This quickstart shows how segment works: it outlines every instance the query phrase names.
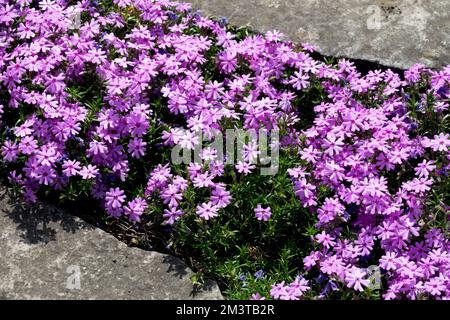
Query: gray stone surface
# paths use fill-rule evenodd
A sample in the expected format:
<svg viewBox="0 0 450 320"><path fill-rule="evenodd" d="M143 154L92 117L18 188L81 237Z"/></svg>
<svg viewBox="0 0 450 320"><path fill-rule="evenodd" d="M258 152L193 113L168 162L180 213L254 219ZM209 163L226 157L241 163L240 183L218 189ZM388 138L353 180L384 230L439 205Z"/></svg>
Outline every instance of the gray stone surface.
<svg viewBox="0 0 450 320"><path fill-rule="evenodd" d="M422 63L429 67L440 67L450 63L450 0L244 0L186 0L194 4L194 8L200 9L203 14L228 17L231 23L239 26L248 24L258 31L266 31L276 29L284 33L291 40L311 43L324 55L362 59L380 63L384 65L401 68L407 68L415 63Z"/></svg>
<svg viewBox="0 0 450 320"><path fill-rule="evenodd" d="M215 282L209 282L202 288L194 288L189 278L194 273L179 259L166 255L128 247L117 239L101 230L93 227L79 219L50 207L32 211L21 203L14 203L4 190L0 188L0 299L223 299ZM80 270L79 283L76 276Z"/></svg>

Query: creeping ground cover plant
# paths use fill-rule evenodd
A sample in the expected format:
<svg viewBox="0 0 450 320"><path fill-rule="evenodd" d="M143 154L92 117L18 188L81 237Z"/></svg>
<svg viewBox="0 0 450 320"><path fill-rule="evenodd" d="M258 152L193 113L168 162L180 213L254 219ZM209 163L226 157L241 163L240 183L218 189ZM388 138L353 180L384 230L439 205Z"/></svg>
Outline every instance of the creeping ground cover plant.
<svg viewBox="0 0 450 320"><path fill-rule="evenodd" d="M450 65L436 71L417 64L400 74L390 70L372 70L363 75L349 60L321 59L310 45L282 41L283 35L275 30L262 35L228 25L225 19L204 18L187 4L163 0L42 0L0 0L0 170L6 182L32 204L44 199L72 204L89 199L93 211L102 212L99 222L106 226L127 225L127 232L139 235L130 244L148 248L148 238L159 238L169 252L182 256L198 272L192 280L201 284L203 276L217 279L229 299L450 299L450 208L449 204L450 136L449 127ZM227 143L235 132L248 133L237 148Z"/></svg>

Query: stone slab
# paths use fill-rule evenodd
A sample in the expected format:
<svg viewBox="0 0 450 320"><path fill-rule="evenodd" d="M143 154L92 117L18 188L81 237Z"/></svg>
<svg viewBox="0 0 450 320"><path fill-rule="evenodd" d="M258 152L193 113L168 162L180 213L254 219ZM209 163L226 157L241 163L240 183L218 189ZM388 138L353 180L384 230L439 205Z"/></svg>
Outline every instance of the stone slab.
<svg viewBox="0 0 450 320"><path fill-rule="evenodd" d="M321 54L332 56L366 60L393 67L405 69L416 63L421 63L429 67L439 68L450 63L450 0L281 0L187 0L204 14L219 17L227 17L232 24L240 26L248 24L256 30L263 32L276 29L284 33L288 39L298 42L308 42L314 45Z"/></svg>
<svg viewBox="0 0 450 320"><path fill-rule="evenodd" d="M190 278L193 273L180 259L167 255L129 247L111 235L75 217L48 206L32 209L20 202L14 202L4 189L0 189L0 299L223 299L216 282L209 281L201 288L196 288L191 282Z"/></svg>

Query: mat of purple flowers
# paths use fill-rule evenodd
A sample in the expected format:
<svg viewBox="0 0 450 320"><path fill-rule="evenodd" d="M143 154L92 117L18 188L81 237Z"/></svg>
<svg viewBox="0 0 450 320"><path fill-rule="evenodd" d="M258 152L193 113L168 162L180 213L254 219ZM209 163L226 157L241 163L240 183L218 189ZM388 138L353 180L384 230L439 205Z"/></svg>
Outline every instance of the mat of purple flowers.
<svg viewBox="0 0 450 320"><path fill-rule="evenodd" d="M60 201L76 201L82 197L94 198L111 220L129 220L138 226L145 221L170 227L170 236L181 248L194 239L198 242L189 249L206 261L200 269L214 264L237 247L246 252L230 263L224 263L219 276L230 288L234 282L245 295L229 294L233 297L259 299L298 299L321 298L450 299L449 191L450 145L448 102L450 97L450 65L440 70L432 70L418 64L401 74L388 70L372 70L363 76L349 60L341 59L333 63L314 58L314 48L307 44L298 45L282 40L283 35L276 31L259 34L199 15L188 4L162 0L67 1L63 0L0 0L0 168L12 186L30 203L57 194ZM174 165L170 160L170 150L176 144L192 150L199 143L196 132L211 137L230 128L280 130L280 170L274 177L261 177L255 165L245 161L232 165L218 159L210 144L203 154L203 164ZM282 243L290 234L296 244ZM373 274L379 274L378 285L372 283ZM218 271L205 269L206 273L214 276ZM249 142L249 154L257 153ZM243 272L256 272L254 277Z"/></svg>

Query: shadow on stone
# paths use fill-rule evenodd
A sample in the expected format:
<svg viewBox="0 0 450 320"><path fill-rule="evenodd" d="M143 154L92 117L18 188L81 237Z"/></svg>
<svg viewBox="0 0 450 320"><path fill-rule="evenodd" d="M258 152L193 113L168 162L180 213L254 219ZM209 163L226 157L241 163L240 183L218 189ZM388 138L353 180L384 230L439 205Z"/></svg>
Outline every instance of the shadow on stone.
<svg viewBox="0 0 450 320"><path fill-rule="evenodd" d="M168 265L167 273L172 273L174 277L176 277L180 279L182 279L188 274L187 269L188 271L188 267L178 259L174 257L170 256L164 256L163 263Z"/></svg>
<svg viewBox="0 0 450 320"><path fill-rule="evenodd" d="M9 300L9 296L7 292L1 291L0 294L0 301L3 300Z"/></svg>
<svg viewBox="0 0 450 320"><path fill-rule="evenodd" d="M190 295L191 297L196 298L197 296L205 293L205 291L211 292L215 290L217 290L217 285L214 281L210 280L206 280L202 285L194 285L194 287Z"/></svg>
<svg viewBox="0 0 450 320"><path fill-rule="evenodd" d="M163 261L164 264L168 264L168 268L166 272L168 273L172 273L174 277L177 277L182 280L185 276L189 275L188 268L181 260L172 256L164 256ZM199 285L193 285L193 289L190 294L191 298L195 298L202 295L206 292L212 292L217 289L217 285L214 281L206 280L203 284Z"/></svg>
<svg viewBox="0 0 450 320"><path fill-rule="evenodd" d="M0 191L0 198L4 198L7 194L7 199L6 208L3 208L3 213L17 224L17 229L21 231L20 235L27 244L34 244L42 242L46 243L56 240L56 230L49 226L51 222L59 223L64 231L74 233L80 229L90 228L90 226L79 221L71 215L63 213L52 206L39 204L28 204L14 195L11 191L2 188Z"/></svg>

